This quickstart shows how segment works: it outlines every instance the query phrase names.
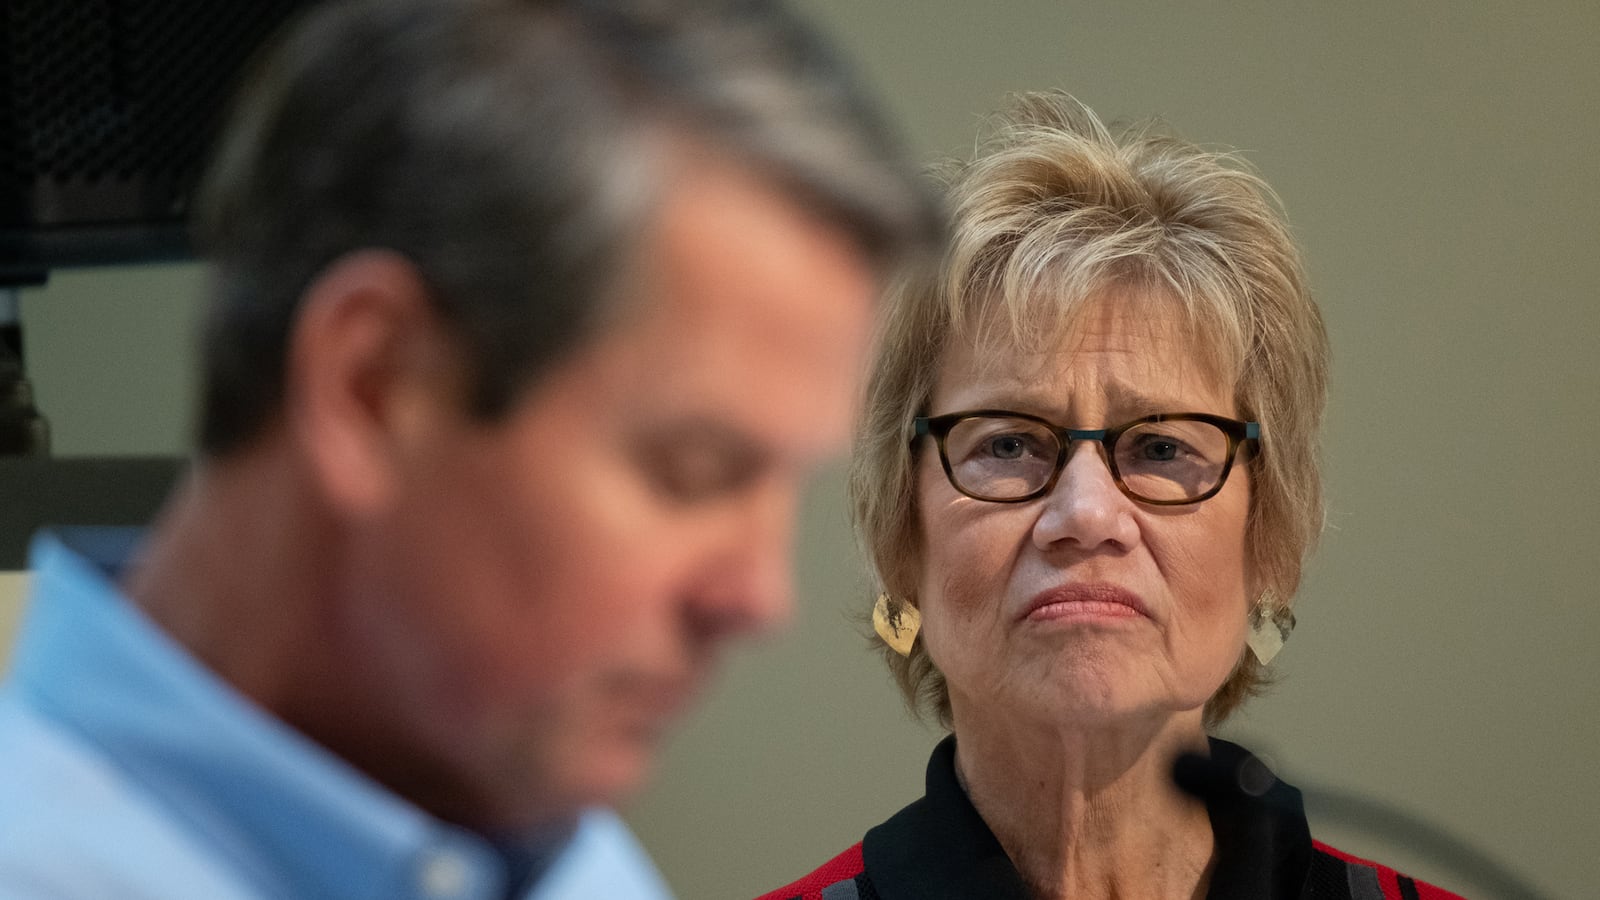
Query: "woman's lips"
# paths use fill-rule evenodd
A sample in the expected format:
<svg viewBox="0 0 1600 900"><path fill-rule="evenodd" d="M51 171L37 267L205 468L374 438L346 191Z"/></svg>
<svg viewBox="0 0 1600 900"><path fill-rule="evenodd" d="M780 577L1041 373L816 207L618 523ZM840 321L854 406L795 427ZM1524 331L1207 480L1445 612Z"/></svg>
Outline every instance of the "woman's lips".
<svg viewBox="0 0 1600 900"><path fill-rule="evenodd" d="M1034 596L1026 606L1021 618L1039 621L1065 619L1118 619L1149 618L1149 611L1138 595L1116 585L1074 583L1047 589Z"/></svg>

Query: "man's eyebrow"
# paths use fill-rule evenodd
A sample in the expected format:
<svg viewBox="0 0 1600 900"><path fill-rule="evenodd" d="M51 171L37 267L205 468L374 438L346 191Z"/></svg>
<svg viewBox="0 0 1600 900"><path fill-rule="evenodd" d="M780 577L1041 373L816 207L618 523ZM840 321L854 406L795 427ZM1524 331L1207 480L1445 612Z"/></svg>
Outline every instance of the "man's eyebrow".
<svg viewBox="0 0 1600 900"><path fill-rule="evenodd" d="M643 422L639 434L644 443L654 445L672 442L712 445L723 451L750 458L749 462L759 462L773 454L773 449L747 428L736 426L718 417L698 413L649 419Z"/></svg>

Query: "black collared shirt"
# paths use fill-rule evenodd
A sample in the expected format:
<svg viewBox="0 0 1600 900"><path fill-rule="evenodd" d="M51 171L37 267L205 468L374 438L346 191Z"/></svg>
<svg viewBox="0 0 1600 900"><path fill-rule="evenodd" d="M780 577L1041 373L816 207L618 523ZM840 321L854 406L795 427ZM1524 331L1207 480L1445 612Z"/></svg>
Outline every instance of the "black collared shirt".
<svg viewBox="0 0 1600 900"><path fill-rule="evenodd" d="M1259 760L1237 745L1212 738L1206 770L1211 780L1198 791L1205 799L1217 848L1207 897L1232 900L1424 900L1454 895L1312 841L1299 791L1275 777ZM813 900L1032 900L1017 870L955 778L955 740L952 735L935 746L926 771L926 795L867 832L858 853L854 847L812 875L765 897Z"/></svg>

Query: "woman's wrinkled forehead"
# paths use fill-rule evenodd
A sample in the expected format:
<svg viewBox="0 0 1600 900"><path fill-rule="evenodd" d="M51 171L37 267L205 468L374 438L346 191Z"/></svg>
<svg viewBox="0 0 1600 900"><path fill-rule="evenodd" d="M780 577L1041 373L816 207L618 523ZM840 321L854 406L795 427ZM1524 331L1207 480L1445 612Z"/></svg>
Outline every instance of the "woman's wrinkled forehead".
<svg viewBox="0 0 1600 900"><path fill-rule="evenodd" d="M962 317L955 318L941 357L947 362L960 359L977 374L1005 373L1027 378L1033 369L1059 364L1060 358L1088 338L1127 337L1131 345L1168 347L1178 362L1196 367L1195 375L1232 392L1240 379L1244 354L1243 339L1224 302L1180 298L1170 291L1127 283L1115 283L1084 291L1034 291L1020 298L991 294L974 302Z"/></svg>

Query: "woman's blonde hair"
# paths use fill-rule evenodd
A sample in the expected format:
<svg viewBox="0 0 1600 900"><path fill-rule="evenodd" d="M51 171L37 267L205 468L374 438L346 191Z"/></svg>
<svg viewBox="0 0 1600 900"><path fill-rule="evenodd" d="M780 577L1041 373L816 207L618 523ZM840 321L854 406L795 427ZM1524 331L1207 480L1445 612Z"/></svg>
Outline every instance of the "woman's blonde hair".
<svg viewBox="0 0 1600 900"><path fill-rule="evenodd" d="M1247 457L1252 483L1247 529L1247 566L1265 611L1287 611L1300 582L1302 566L1324 523L1317 441L1327 384L1328 344L1321 316L1307 289L1300 257L1272 189L1236 156L1207 150L1165 134L1150 124L1112 131L1081 103L1062 93L1021 94L994 122L972 159L943 165L954 235L940 266L908 278L891 297L852 461L849 490L853 519L875 577L892 605L914 604L923 558L915 485L917 460L911 420L928 409L941 364L952 347L964 346L989 359L1008 348L1039 349L1061 339L1091 301L1121 298L1167 302L1178 312L1201 360L1231 383L1240 416L1262 423L1258 449ZM912 708L951 726L947 685L919 639L907 658L882 645L883 655ZM1205 708L1207 726L1216 725L1265 684L1265 671L1246 651Z"/></svg>

